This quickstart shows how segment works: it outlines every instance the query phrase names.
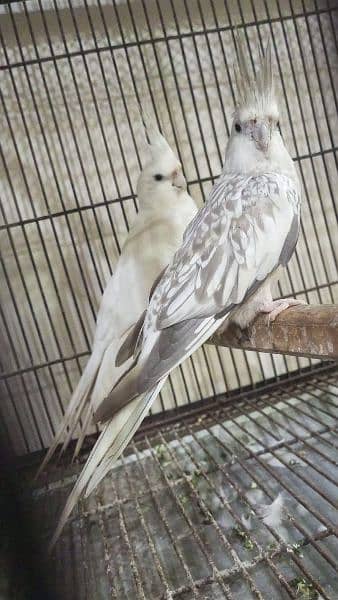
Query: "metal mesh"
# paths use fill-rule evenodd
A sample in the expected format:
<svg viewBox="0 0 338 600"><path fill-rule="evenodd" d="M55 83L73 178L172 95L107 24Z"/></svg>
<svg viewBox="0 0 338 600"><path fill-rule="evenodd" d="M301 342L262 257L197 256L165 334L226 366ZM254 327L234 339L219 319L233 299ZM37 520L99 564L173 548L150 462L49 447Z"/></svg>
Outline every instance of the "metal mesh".
<svg viewBox="0 0 338 600"><path fill-rule="evenodd" d="M71 518L58 544L49 575L50 589L58 599L92 598L199 599L299 598L306 600L321 598L334 600L338 593L337 564L337 450L336 429L338 410L338 372L331 367L316 375L257 396L247 394L236 404L214 406L214 411L192 415L169 426L140 435L93 495L81 504ZM49 472L46 486L36 488L26 508L30 516L35 512L42 540L49 539L57 514L74 482L79 467L56 467ZM271 504L277 497L282 498L282 521L271 523L262 519L262 506Z"/></svg>
<svg viewBox="0 0 338 600"><path fill-rule="evenodd" d="M168 139L181 157L191 193L201 205L220 171L234 105L234 25L243 30L253 65L259 48L271 32L281 107L281 127L287 145L297 163L304 189L302 232L296 253L280 284L280 295L295 295L314 303L337 301L336 216L334 192L337 188L337 70L336 3L323 0L276 1L160 0L115 1L36 1L4 3L0 6L1 48L1 239L2 261L1 347L2 428L15 453L25 454L48 446L89 354L99 300L136 211L135 184L147 150L138 112L138 101L153 111ZM310 360L204 347L172 375L153 409L155 413L250 385L313 365Z"/></svg>

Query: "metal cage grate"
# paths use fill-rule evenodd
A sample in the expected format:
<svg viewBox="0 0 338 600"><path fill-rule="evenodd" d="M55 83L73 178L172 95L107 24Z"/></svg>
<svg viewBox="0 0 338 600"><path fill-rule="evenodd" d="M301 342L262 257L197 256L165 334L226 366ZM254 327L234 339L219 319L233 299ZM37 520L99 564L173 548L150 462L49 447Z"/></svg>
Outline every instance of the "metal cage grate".
<svg viewBox="0 0 338 600"><path fill-rule="evenodd" d="M172 0L102 1L36 0L4 3L0 6L1 48L1 177L2 323L2 426L15 453L24 454L47 447L88 357L99 300L136 210L135 183L144 158L145 143L138 112L138 103L149 106L181 158L192 196L201 204L220 171L234 103L234 26L243 29L253 65L260 46L271 32L278 90L281 97L281 126L287 144L298 165L304 189L302 233L296 253L280 285L280 295L296 295L312 302L334 302L337 298L336 209L334 193L337 188L337 9L335 2L315 0L294 2L237 0L232 2ZM204 347L173 374L154 408L154 413L234 390L309 367L313 360Z"/></svg>
<svg viewBox="0 0 338 600"><path fill-rule="evenodd" d="M48 578L50 591L58 598L140 598L151 600L168 598L189 599L246 599L299 598L306 600L318 598L336 599L338 591L337 566L337 447L335 435L338 411L337 372L331 369L307 379L266 392L257 398L244 397L236 405L218 406L215 410L139 436L90 498L83 501L71 518L58 545ZM42 540L48 539L59 509L70 490L80 466L70 468L56 467L49 472L46 485L37 487L25 507L31 519L34 514ZM277 497L282 498L282 519L278 522L262 521L261 507L272 503Z"/></svg>

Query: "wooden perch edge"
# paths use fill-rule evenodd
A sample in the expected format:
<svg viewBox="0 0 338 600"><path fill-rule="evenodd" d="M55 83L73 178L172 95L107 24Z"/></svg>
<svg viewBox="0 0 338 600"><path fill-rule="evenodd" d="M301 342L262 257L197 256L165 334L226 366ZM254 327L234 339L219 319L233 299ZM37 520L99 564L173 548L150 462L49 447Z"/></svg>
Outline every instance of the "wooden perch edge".
<svg viewBox="0 0 338 600"><path fill-rule="evenodd" d="M311 358L317 358L338 359L338 305L305 305L290 308L279 315L273 323L269 324L268 315L259 315L248 329L240 337L240 330L232 325L223 333L216 332L207 342L216 345L265 352L303 356Z"/></svg>

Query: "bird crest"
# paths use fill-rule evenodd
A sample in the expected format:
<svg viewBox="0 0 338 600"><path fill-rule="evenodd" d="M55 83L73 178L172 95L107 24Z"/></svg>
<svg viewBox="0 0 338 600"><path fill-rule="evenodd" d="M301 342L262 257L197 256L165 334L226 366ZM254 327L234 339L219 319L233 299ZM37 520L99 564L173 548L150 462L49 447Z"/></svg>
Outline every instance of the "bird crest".
<svg viewBox="0 0 338 600"><path fill-rule="evenodd" d="M144 128L145 133L150 150L154 154L154 158L156 157L156 153L160 152L169 151L172 153L171 149L165 138L161 134L156 122L155 118L151 116L147 109L143 108L139 105L139 110Z"/></svg>
<svg viewBox="0 0 338 600"><path fill-rule="evenodd" d="M247 58L248 53L245 51L244 42L241 36L237 35L236 44L236 49L238 64L238 69L235 69L235 74L238 96L236 110L240 111L244 110L250 112L265 114L278 111L275 94L272 67L271 38L269 38L264 52L260 51L259 65L255 74Z"/></svg>
<svg viewBox="0 0 338 600"><path fill-rule="evenodd" d="M162 165L167 170L174 169L181 166L177 157L163 135L161 133L154 117L144 108L139 105L139 110L151 157L151 163L159 166L159 169Z"/></svg>

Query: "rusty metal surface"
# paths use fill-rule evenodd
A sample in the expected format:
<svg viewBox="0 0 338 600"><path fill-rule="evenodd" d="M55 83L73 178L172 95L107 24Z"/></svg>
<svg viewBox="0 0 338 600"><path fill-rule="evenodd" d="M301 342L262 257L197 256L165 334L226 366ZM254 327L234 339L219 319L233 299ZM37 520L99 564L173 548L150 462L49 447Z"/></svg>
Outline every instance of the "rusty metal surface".
<svg viewBox="0 0 338 600"><path fill-rule="evenodd" d="M259 315L247 332L241 332L234 327L230 327L223 333L217 333L210 339L209 343L222 346L282 354L305 356L311 358L322 358L338 359L338 305L306 305L289 308L278 316L274 322L270 323L268 315Z"/></svg>
<svg viewBox="0 0 338 600"><path fill-rule="evenodd" d="M93 496L81 503L65 530L51 562L51 587L61 600L115 598L119 600L201 599L216 600L226 598L239 600L299 598L306 599L322 598L334 600L338 597L337 561L338 491L338 454L336 433L338 409L338 373L318 373L311 381L295 383L292 395L285 385L254 398L248 397L200 415L190 422L172 424L131 443L127 451ZM35 513L44 544L48 540L60 510L81 465L66 468L55 467L50 470L46 486L35 488L26 505L28 514ZM284 500L283 519L277 528L263 523L259 506L271 503L280 492Z"/></svg>

